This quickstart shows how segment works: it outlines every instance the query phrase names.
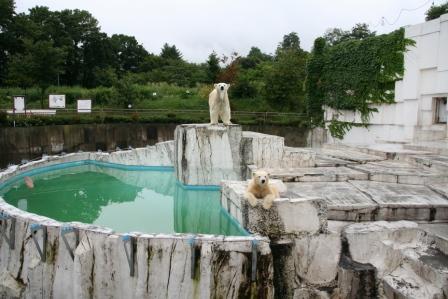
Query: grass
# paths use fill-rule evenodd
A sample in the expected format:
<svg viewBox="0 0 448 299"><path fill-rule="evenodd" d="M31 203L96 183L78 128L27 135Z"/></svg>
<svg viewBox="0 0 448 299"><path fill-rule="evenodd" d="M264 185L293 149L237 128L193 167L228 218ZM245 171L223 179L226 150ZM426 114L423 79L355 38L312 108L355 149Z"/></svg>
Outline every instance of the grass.
<svg viewBox="0 0 448 299"><path fill-rule="evenodd" d="M130 102L133 102L133 108L158 109L208 109L208 94L212 89L212 85L199 85L194 88L187 88L165 83L152 83L145 85L133 85L132 92L135 98ZM44 94L44 108L48 108L48 94L66 94L66 108L76 108L76 99L87 98L92 98L93 108L123 108L127 106L127 101L122 100L114 87L100 87L88 89L77 86L71 87L63 87L50 86ZM26 89L14 88L0 88L0 109L12 109L13 95L26 95L26 105L27 109L41 109L41 93L39 88L30 88ZM231 110L248 111L277 111L271 107L262 97L249 99L231 98Z"/></svg>
<svg viewBox="0 0 448 299"><path fill-rule="evenodd" d="M65 114L60 111L54 116L31 116L26 117L20 116L6 116L0 121L0 125L7 126L13 125L15 120L15 126L29 126L90 123L128 123L132 122L147 123L179 123L192 122L205 123L209 121L208 109L208 94L213 87L209 85L199 85L194 88L188 88L162 83L153 83L145 85L132 85L132 93L134 97L132 109L161 109L168 110L168 112L134 112L127 110L115 113L96 112L91 114L79 114L75 113ZM51 86L45 93L44 108L48 108L48 94L66 94L66 109L76 109L76 99L85 98L92 98L92 108L97 109L116 108L125 109L127 101L121 101L116 89L112 87L101 87L90 89L79 87L61 87ZM26 95L26 109L41 109L41 94L39 88L31 88L24 90L17 88L0 88L0 109L12 109L12 95ZM308 121L304 118L297 116L271 116L267 118L259 115L239 115L235 112L231 121L242 124L266 124L306 126ZM263 98L230 98L231 111L264 112L276 112ZM173 110L204 110L204 112L182 112Z"/></svg>

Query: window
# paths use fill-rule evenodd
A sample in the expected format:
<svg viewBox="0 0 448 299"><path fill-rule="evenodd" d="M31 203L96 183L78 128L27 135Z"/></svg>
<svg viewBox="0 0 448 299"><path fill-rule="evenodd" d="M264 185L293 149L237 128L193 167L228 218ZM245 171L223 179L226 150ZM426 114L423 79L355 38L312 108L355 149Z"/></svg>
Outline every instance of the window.
<svg viewBox="0 0 448 299"><path fill-rule="evenodd" d="M447 97L436 97L435 99L434 97L435 103L435 123L447 123L447 116L448 112L447 107Z"/></svg>

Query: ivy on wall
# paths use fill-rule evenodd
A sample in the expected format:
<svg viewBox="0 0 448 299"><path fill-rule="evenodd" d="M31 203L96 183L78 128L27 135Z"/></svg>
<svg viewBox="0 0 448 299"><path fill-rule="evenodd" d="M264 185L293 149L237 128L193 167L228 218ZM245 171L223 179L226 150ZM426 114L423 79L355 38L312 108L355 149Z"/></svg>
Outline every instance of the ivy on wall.
<svg viewBox="0 0 448 299"><path fill-rule="evenodd" d="M323 38L316 39L310 60L307 67L308 75L306 84L307 90L307 106L314 125L324 125L322 106L326 105L335 109L352 110L361 114L362 124L333 120L328 127L333 137L341 138L354 126L366 126L372 113L378 110L370 106L374 104L393 103L395 82L403 77L404 69L404 54L406 47L414 44L413 40L404 38L404 29L402 28L391 33L358 40L351 40L339 43L330 47Z"/></svg>

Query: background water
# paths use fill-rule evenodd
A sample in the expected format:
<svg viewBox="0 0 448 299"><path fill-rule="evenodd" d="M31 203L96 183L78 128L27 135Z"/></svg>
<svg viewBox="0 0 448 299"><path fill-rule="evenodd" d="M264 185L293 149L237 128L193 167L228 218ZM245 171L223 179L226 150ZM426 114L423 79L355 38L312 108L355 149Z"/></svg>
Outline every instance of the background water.
<svg viewBox="0 0 448 299"><path fill-rule="evenodd" d="M17 180L4 186L0 191L0 195L9 203L23 210L65 222L76 221L109 227L119 232L126 232L137 231L151 233L200 233L230 235L245 235L244 230L221 208L219 199L220 191L200 190L188 190L176 182L173 171L162 170L128 170L96 165L81 165L57 170L53 170L31 176L34 183L34 188L30 189L25 185L23 178Z"/></svg>

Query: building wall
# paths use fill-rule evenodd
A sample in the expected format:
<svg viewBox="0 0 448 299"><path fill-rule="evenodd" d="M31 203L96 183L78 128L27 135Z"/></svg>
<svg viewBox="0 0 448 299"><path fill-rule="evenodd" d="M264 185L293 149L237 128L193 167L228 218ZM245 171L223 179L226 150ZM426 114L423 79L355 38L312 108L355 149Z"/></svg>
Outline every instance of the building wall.
<svg viewBox="0 0 448 299"><path fill-rule="evenodd" d="M368 144L380 142L407 142L445 138L448 137L446 124L434 124L434 116L435 106L434 97L448 96L448 13L439 18L431 21L411 26L405 28L405 37L413 39L416 43L414 47L410 47L404 58L405 70L403 79L395 83L395 103L375 106L379 112L372 115L368 128L353 128L344 138L341 142L348 143ZM360 115L351 111L337 111L325 106L325 118L327 122L336 117L342 121L350 121L361 122ZM328 142L339 142L328 135Z"/></svg>

